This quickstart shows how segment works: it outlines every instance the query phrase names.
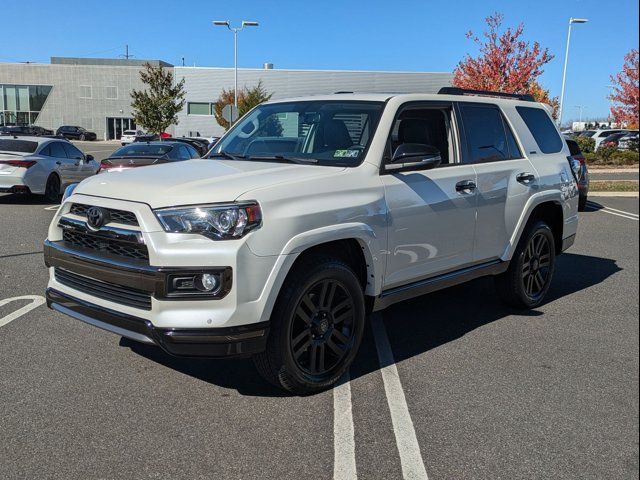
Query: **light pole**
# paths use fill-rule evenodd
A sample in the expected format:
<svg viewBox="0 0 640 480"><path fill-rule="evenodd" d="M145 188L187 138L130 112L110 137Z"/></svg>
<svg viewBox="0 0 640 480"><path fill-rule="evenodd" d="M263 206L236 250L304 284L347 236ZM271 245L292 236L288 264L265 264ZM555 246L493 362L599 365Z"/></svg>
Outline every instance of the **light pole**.
<svg viewBox="0 0 640 480"><path fill-rule="evenodd" d="M588 107L587 106L581 105L576 105L573 107L579 109L579 122L582 122L582 118L583 110Z"/></svg>
<svg viewBox="0 0 640 480"><path fill-rule="evenodd" d="M237 59L238 55L237 40L238 33L246 27L255 27L259 26L259 23L254 21L247 21L243 20L240 27L231 27L230 23L227 19L226 21L213 21L213 25L218 26L224 26L228 28L234 35L234 105L237 111L238 103L238 64Z"/></svg>
<svg viewBox="0 0 640 480"><path fill-rule="evenodd" d="M570 43L571 35L571 28L574 23L579 24L586 23L589 19L583 19L570 17L569 21L568 32L566 48L562 82L560 104L558 116L558 124L561 125L562 123L562 119L564 99L565 94L566 78L568 60Z"/></svg>

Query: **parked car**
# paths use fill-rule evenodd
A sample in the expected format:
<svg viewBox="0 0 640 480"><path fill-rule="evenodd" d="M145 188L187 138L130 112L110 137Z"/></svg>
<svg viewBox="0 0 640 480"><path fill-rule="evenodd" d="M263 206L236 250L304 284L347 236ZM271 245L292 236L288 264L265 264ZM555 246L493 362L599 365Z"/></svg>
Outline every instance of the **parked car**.
<svg viewBox="0 0 640 480"><path fill-rule="evenodd" d="M158 142L133 143L122 147L113 152L109 157L101 162L99 172L100 173L107 171L120 171L143 166L200 158L200 154L190 145L181 142L165 141L156 141Z"/></svg>
<svg viewBox="0 0 640 480"><path fill-rule="evenodd" d="M56 134L70 140L73 139L83 141L94 141L98 138L95 132L88 131L82 127L76 126L62 126L56 130Z"/></svg>
<svg viewBox="0 0 640 480"><path fill-rule="evenodd" d="M638 151L639 143L639 135L638 131L632 131L622 136L618 141L618 150L633 150Z"/></svg>
<svg viewBox="0 0 640 480"><path fill-rule="evenodd" d="M39 136L54 136L54 131L39 126L33 125L26 125L24 126L0 126L0 134L5 135L16 135Z"/></svg>
<svg viewBox="0 0 640 480"><path fill-rule="evenodd" d="M135 139L144 135L144 132L140 130L125 130L122 134L120 139L122 146L132 143L137 140Z"/></svg>
<svg viewBox="0 0 640 480"><path fill-rule="evenodd" d="M586 159L581 151L577 141L567 138L565 140L569 148L570 154L580 165L580 169L577 175L577 182L579 193L578 211L585 211L588 198L589 184L589 174Z"/></svg>
<svg viewBox="0 0 640 480"><path fill-rule="evenodd" d="M209 143L205 139L201 138L172 137L169 140L173 142L181 142L189 145L195 149L198 153L200 157L204 157L209 150Z"/></svg>
<svg viewBox="0 0 640 480"><path fill-rule="evenodd" d="M595 131L592 137L595 141L595 150L597 150L602 142L611 135L621 133L626 133L629 131L625 129L601 129Z"/></svg>
<svg viewBox="0 0 640 480"><path fill-rule="evenodd" d="M618 132L620 133L615 133L608 136L603 140L599 143L598 149L605 147L614 147L617 149L619 145L619 140L623 137L627 135L627 132Z"/></svg>
<svg viewBox="0 0 640 480"><path fill-rule="evenodd" d="M85 155L77 148L66 140L51 139L46 137L22 136L16 138L6 137L0 137L0 193L16 193L44 195L47 200L53 202L57 201L64 188L71 184L79 182L96 173L98 169L98 164L91 155Z"/></svg>
<svg viewBox="0 0 640 480"><path fill-rule="evenodd" d="M558 255L573 244L577 230L578 187L575 179L580 168L544 106L529 97L446 88L439 94L339 94L267 102L254 108L232 127L209 155L217 160L202 159L97 176L68 189L62 205L52 221L44 251L49 274L47 304L51 308L136 341L158 346L173 355L192 357L253 356L257 370L270 382L293 393L308 394L331 387L351 365L362 340L366 315L400 301L487 275L495 277L498 294L510 305L528 309L542 305L550 287ZM279 118L288 118L287 124L278 126ZM164 148L170 142L160 142L153 147Z"/></svg>

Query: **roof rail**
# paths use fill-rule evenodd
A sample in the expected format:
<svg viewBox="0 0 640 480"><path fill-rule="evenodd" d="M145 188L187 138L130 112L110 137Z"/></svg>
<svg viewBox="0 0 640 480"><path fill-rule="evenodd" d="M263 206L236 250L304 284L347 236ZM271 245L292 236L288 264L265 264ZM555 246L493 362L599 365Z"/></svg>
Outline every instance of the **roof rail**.
<svg viewBox="0 0 640 480"><path fill-rule="evenodd" d="M334 92L334 94L352 94L355 92L351 91L338 91Z"/></svg>
<svg viewBox="0 0 640 480"><path fill-rule="evenodd" d="M498 92L490 91L466 89L455 87L442 87L438 92L438 94L451 95L472 95L496 97L515 99L525 101L536 102L533 96L529 94L518 94Z"/></svg>

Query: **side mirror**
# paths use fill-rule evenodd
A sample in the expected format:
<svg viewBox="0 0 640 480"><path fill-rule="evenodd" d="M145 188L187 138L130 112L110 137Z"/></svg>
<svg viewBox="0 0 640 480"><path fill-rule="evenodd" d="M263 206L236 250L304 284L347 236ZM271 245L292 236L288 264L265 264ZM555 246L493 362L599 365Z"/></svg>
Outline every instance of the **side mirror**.
<svg viewBox="0 0 640 480"><path fill-rule="evenodd" d="M94 156L90 154L86 154L85 157L85 161L86 163L90 162L94 160Z"/></svg>
<svg viewBox="0 0 640 480"><path fill-rule="evenodd" d="M424 144L408 143L404 143L397 147L390 162L384 167L388 171L395 171L413 169L411 170L422 169L431 169L440 165L442 161L441 153L438 149L432 146Z"/></svg>

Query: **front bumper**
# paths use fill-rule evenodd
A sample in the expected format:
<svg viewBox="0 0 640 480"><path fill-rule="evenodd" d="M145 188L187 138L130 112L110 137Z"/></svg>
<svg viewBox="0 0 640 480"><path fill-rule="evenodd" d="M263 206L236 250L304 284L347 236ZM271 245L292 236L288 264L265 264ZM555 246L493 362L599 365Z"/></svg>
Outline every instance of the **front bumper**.
<svg viewBox="0 0 640 480"><path fill-rule="evenodd" d="M93 304L73 297L48 287L46 297L48 307L89 324L142 343L157 345L169 354L177 356L217 358L250 356L265 349L269 326L268 322L233 327L204 329L159 328L153 326L150 321Z"/></svg>

